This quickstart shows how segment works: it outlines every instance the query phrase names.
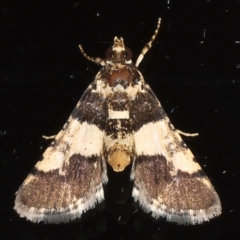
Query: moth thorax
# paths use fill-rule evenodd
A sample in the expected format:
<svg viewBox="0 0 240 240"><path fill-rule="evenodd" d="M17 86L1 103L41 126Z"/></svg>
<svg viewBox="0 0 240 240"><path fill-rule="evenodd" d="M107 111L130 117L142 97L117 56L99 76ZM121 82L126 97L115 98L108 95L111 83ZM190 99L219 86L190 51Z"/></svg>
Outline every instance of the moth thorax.
<svg viewBox="0 0 240 240"><path fill-rule="evenodd" d="M120 172L124 170L131 162L132 151L125 145L117 144L108 149L106 153L107 157L106 156L107 161L111 167L112 167L115 172Z"/></svg>

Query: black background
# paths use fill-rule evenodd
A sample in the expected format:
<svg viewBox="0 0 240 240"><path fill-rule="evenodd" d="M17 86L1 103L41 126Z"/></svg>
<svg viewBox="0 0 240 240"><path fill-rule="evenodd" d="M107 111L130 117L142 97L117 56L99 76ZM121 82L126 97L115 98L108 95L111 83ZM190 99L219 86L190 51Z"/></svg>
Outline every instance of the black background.
<svg viewBox="0 0 240 240"><path fill-rule="evenodd" d="M177 0L151 1L67 1L1 1L0 52L0 207L1 222L0 239L46 239L50 240L61 239L203 239L239 239L240 215L239 207L240 173L239 161L240 117L240 1L181 1ZM124 36L125 44L131 48L134 54L133 61L137 58L143 47L150 39L155 29L158 17L162 18L161 28L153 47L147 54L139 68L158 97L175 127L186 132L200 132L200 137L183 139L191 149L218 192L222 203L223 212L221 216L201 225L195 226L178 226L173 223L166 223L165 220L155 221L133 204L131 197L131 182L128 186L128 172L116 176L109 171L113 181L105 187L105 205L90 211L80 220L66 225L53 225L35 224L20 218L13 209L15 193L49 143L41 138L41 134L50 135L56 134L61 128L84 91L100 68L87 60L79 53L78 45L81 44L88 55L95 57L104 57L105 49L112 45L114 36Z"/></svg>

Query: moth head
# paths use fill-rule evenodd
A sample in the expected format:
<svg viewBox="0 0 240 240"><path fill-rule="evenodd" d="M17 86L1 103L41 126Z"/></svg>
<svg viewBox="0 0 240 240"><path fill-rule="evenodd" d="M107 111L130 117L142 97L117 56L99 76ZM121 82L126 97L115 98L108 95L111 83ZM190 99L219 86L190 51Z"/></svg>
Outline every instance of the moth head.
<svg viewBox="0 0 240 240"><path fill-rule="evenodd" d="M112 47L109 47L106 51L105 56L106 54L106 60L108 61L117 62L121 62L129 64L133 63L132 62L132 52L130 48L126 47L125 47L123 38L122 37L120 38L115 37L114 39L114 43Z"/></svg>

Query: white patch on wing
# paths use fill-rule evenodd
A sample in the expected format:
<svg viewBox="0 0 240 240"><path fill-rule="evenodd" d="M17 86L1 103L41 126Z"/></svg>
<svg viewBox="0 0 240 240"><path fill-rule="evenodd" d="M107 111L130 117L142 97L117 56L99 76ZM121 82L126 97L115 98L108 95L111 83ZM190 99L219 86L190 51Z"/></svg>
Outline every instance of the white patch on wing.
<svg viewBox="0 0 240 240"><path fill-rule="evenodd" d="M147 84L143 83L145 81L139 71L138 73L140 74L141 81L138 82L138 84L132 86L130 85L125 89L120 85L119 84L115 87L113 88L108 84L107 84L102 80L103 78L101 75L100 71L96 76L95 78L96 84L96 89L91 89L91 92L94 93L100 93L104 98L108 98L108 97L116 92L126 92L129 99L130 100L134 100L138 92L140 92L144 93L145 91L146 90L142 89L142 85L144 84L148 86ZM80 101L77 106L78 106L82 103ZM88 90L90 88L89 86Z"/></svg>
<svg viewBox="0 0 240 240"><path fill-rule="evenodd" d="M162 154L166 156L166 150L164 138L167 134L168 133L166 130L167 126L163 121L159 121L157 122L151 122L147 124L145 124L134 134L135 150L137 155L149 155L154 156L152 155Z"/></svg>
<svg viewBox="0 0 240 240"><path fill-rule="evenodd" d="M147 86L145 85L147 85L144 81L143 77L140 72L137 73L141 75L140 76L141 81L140 81L135 85L131 86L131 84L126 90L129 100L135 100L136 97L139 92L144 93L145 93L145 89L142 88L143 85Z"/></svg>
<svg viewBox="0 0 240 240"><path fill-rule="evenodd" d="M66 158L65 154L63 152L55 151L52 147L48 147L50 148L47 148L43 155L43 158L40 162L39 160L35 166L38 170L46 172L52 170L59 169L61 168L63 163Z"/></svg>
<svg viewBox="0 0 240 240"><path fill-rule="evenodd" d="M104 132L99 129L96 125L90 124L86 122L81 123L76 119L70 117L69 121L69 125L66 129L59 132L55 139L56 143L54 146L50 146L43 154L43 160L37 162L36 167L39 170L46 172L51 170L60 169L65 161L67 161L74 154L80 154L87 157L94 155L99 156L102 150L103 144L103 138Z"/></svg>
<svg viewBox="0 0 240 240"><path fill-rule="evenodd" d="M103 80L102 82L101 74L99 71L95 78L94 82L96 82L96 89L92 89L91 92L94 93L99 93L104 95L103 93L105 86L106 88L106 84Z"/></svg>
<svg viewBox="0 0 240 240"><path fill-rule="evenodd" d="M170 159L174 166L176 170L180 170L186 172L187 172L190 174L196 172L201 169L200 165L196 162L193 161L193 155L189 149L182 151L176 151L173 156L174 157L168 156L167 155L167 159Z"/></svg>
<svg viewBox="0 0 240 240"><path fill-rule="evenodd" d="M103 144L103 138L104 132L99 129L96 125L87 123L88 122L84 122L81 124L76 120L74 120L75 124L79 124L79 128L74 130L73 132L68 138L67 136L67 140L71 147L71 155L74 154L80 154L87 157L88 156L97 155L99 156L101 152Z"/></svg>
<svg viewBox="0 0 240 240"><path fill-rule="evenodd" d="M115 111L110 109L108 110L109 118L110 119L129 119L129 111Z"/></svg>
<svg viewBox="0 0 240 240"><path fill-rule="evenodd" d="M176 171L179 170L187 172L191 174L201 169L198 163L193 161L194 157L190 150L186 148L184 148L179 145L182 140L179 134L169 129L169 119L165 118L167 119L160 120L156 122L151 122L142 126L134 135L135 150L137 155L151 155L149 156L158 155L164 155L167 161L172 163ZM173 172L170 174L175 175L176 172Z"/></svg>
<svg viewBox="0 0 240 240"><path fill-rule="evenodd" d="M29 174L26 179L25 179L23 184L26 185L28 184L35 179L36 179L36 176L35 176L31 174Z"/></svg>

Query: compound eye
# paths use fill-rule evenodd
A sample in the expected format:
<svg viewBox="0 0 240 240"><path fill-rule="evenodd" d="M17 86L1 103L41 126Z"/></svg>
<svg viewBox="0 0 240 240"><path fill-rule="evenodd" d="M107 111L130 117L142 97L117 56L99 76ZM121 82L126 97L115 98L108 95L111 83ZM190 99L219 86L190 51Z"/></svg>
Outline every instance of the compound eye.
<svg viewBox="0 0 240 240"><path fill-rule="evenodd" d="M107 59L112 59L114 56L114 50L113 52L112 47L111 47L107 48L107 49L105 53L106 60Z"/></svg>
<svg viewBox="0 0 240 240"><path fill-rule="evenodd" d="M131 49L127 47L125 47L124 55L124 59L127 60L127 61L132 59L132 54L133 56Z"/></svg>

